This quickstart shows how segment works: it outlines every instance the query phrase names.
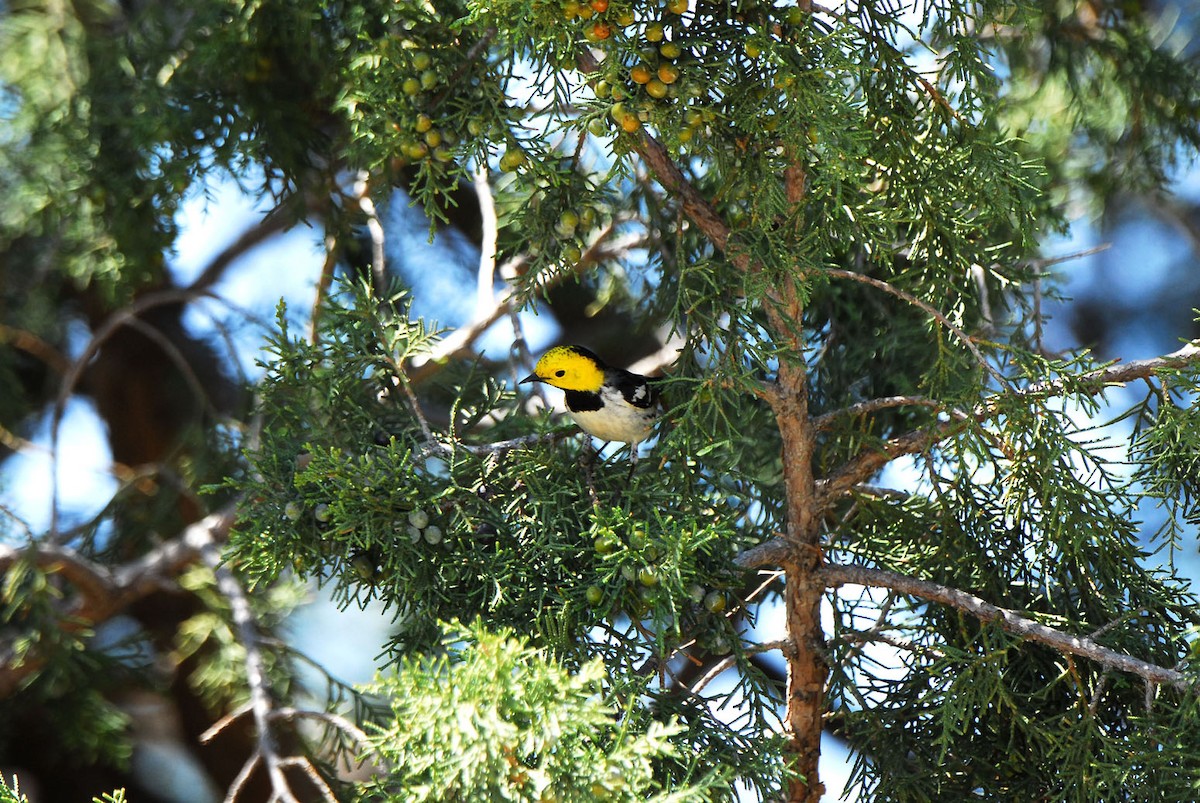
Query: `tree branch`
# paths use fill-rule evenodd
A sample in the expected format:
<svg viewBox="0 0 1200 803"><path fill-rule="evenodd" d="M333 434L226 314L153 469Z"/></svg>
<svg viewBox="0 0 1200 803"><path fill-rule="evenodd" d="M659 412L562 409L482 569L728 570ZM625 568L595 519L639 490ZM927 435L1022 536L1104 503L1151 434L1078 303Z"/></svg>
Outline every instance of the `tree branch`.
<svg viewBox="0 0 1200 803"><path fill-rule="evenodd" d="M813 418L812 423L815 430L820 431L829 428L838 418L859 416L885 409L903 406L922 406L942 410L945 404L937 400L921 396L898 395L871 399L856 403L840 409L829 412Z"/></svg>
<svg viewBox="0 0 1200 803"><path fill-rule="evenodd" d="M948 317L936 308L913 295L902 290L887 282L857 272L840 269L828 268L822 270L822 274L838 278L842 278L867 285L894 296L922 310L954 335L971 354L982 369L988 373L1002 386L1007 386L1007 379L993 366L989 363L971 338L959 327L950 321Z"/></svg>
<svg viewBox="0 0 1200 803"><path fill-rule="evenodd" d="M250 695L249 710L254 720L257 736L256 749L247 761L239 775L240 783L231 788L226 801L233 801L254 767L261 762L266 769L272 792L272 799L288 803L299 803L284 771L288 758L280 754L273 733L271 721L274 717L275 708L256 620L248 597L231 570L223 564L220 551L215 542L211 540L200 549L200 559L213 571L219 591L229 603L235 636L245 652L244 663L248 690ZM322 791L322 797L333 802L332 794Z"/></svg>
<svg viewBox="0 0 1200 803"><path fill-rule="evenodd" d="M521 304L526 296L515 287L510 287L487 308L477 309L474 320L444 337L427 355L413 359L408 374L411 383L418 384L433 376L449 361L466 354L476 340L494 324ZM643 241L642 235L631 235L607 241L616 228L611 224L599 232L572 270L554 274L538 285L536 291L544 291L571 277L580 275L591 266L614 254L619 254ZM499 271L503 276L512 267L525 261L525 257L517 257L500 266Z"/></svg>
<svg viewBox="0 0 1200 803"><path fill-rule="evenodd" d="M997 622L1005 631L1048 646L1062 653L1087 658L1105 667L1137 675L1150 682L1170 686L1185 692L1200 692L1200 680L1173 669L1159 666L1107 648L1088 637L1074 636L1042 624L1008 609L999 607L971 594L951 587L888 571L863 566L826 563L820 573L828 588L851 584L890 589L912 596L950 606L968 613L985 622Z"/></svg>
<svg viewBox="0 0 1200 803"><path fill-rule="evenodd" d="M273 236L286 230L298 220L298 213L304 205L303 195L297 194L289 198L268 212L255 224L249 228L212 259L200 274L186 290L192 296L204 294L223 277L226 270L239 258Z"/></svg>
<svg viewBox="0 0 1200 803"><path fill-rule="evenodd" d="M690 688L691 692L698 695L701 691L721 674L736 664L740 656L732 653L724 658L715 665ZM794 646L790 639L781 639L750 646L744 649L741 655L750 656L776 650L780 650L784 655L789 656L795 653Z"/></svg>
<svg viewBox="0 0 1200 803"><path fill-rule="evenodd" d="M110 619L135 602L160 589L175 587L174 577L198 558L202 547L224 540L235 518L235 506L231 505L190 525L176 538L166 542L137 559L115 568L100 565L68 547L49 543L36 543L21 549L0 545L0 576L16 562L29 559L48 573L57 573L77 591L78 599L74 606L64 613L60 628L68 632L78 632L84 628ZM4 654L0 670L0 699L4 699L16 691L24 681L45 663L38 655L29 656L17 667L10 663L12 656Z"/></svg>
<svg viewBox="0 0 1200 803"><path fill-rule="evenodd" d="M831 501L856 485L867 480L895 458L924 451L941 441L954 436L966 428L970 421L984 421L999 409L1001 399L1016 397L1045 398L1062 396L1075 392L1091 395L1099 394L1107 387L1149 377L1163 370L1200 366L1200 340L1191 342L1174 352L1158 357L1118 363L1075 376L1033 383L1023 388L992 396L975 407L969 415L925 429L914 430L877 446L866 448L817 483L818 493L823 507L828 507Z"/></svg>

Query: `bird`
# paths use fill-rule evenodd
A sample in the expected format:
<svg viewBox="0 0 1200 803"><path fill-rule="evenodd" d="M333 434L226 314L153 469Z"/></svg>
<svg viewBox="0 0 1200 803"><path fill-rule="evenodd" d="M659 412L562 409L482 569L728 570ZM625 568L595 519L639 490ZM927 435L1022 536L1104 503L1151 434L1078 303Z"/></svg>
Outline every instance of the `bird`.
<svg viewBox="0 0 1200 803"><path fill-rule="evenodd" d="M629 443L631 462L636 462L638 444L649 436L660 414L658 389L644 376L609 366L593 352L579 345L562 345L549 349L538 360L531 375L519 383L541 382L563 390L568 413L584 432L603 441Z"/></svg>

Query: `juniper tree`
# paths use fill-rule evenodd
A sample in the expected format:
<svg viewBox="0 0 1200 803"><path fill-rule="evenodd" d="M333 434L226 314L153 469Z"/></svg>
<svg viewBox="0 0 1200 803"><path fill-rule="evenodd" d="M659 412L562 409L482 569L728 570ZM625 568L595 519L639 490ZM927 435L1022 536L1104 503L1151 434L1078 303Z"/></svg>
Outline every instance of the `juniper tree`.
<svg viewBox="0 0 1200 803"><path fill-rule="evenodd" d="M1195 548L1199 345L1153 359L1104 364L1086 353L1051 353L1042 344L1043 300L1054 295L1054 261L1039 257L1039 243L1068 224L1068 202L1106 210L1124 193L1156 194L1200 135L1195 62L1150 7L1025 2L892 4L511 0L489 3L210 3L181 5L9 4L0 22L4 90L3 213L5 448L22 450L36 410L48 409L53 451L67 399L87 393L106 422L122 489L98 518L77 524L54 514L44 533L10 520L4 549L3 756L58 782L63 769L120 767L131 750L119 690L154 688L182 713L184 731L209 743L205 769L236 799L631 799L821 798L820 734L834 728L854 750L856 779L875 800L1192 800L1196 784L1195 598L1173 558ZM632 475L621 453L589 444L513 382L530 368L522 311L554 314L565 339L662 378L664 420ZM252 409L242 409L220 350L182 322L239 257L304 220L322 232L326 256L307 323L283 309L268 333ZM364 690L328 681L329 710L304 708L297 653L273 636L302 584L316 581L345 606L381 601L397 618L383 658L397 672ZM405 280L445 266L404 263L382 213L412 200L437 230L474 245L476 318L449 330L416 316ZM169 272L181 202L228 174L272 208L184 287ZM91 630L127 612L152 663L102 648ZM1145 386L1105 434L1125 439L1120 452L1091 428L1110 387ZM756 642L751 625L777 607L786 620L786 639ZM485 330L511 317L512 349L481 350ZM1147 543L1138 531L1148 501L1162 507L1161 528ZM338 773L338 760L363 764L356 781Z"/></svg>

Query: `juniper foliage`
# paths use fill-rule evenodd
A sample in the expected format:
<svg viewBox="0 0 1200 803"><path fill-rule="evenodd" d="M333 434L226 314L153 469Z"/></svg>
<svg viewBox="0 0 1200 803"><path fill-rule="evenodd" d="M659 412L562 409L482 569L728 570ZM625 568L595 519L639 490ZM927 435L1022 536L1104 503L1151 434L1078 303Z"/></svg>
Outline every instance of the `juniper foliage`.
<svg viewBox="0 0 1200 803"><path fill-rule="evenodd" d="M881 800L1193 800L1196 773L1195 596L1175 557L1196 548L1199 361L1192 352L1129 374L1147 387L1108 408L1097 358L1043 348L1044 306L1058 291L1038 244L1069 226L1072 208L1106 210L1133 192L1153 197L1200 141L1200 85L1189 17L1168 31L1166 14L1147 6L1065 2L789 3L764 0L530 0L407 2L22 3L0 11L0 381L4 449L20 450L43 409L57 432L66 398L88 393L108 422L123 489L95 519L36 532L6 513L0 690L0 756L17 753L23 723L49 724L48 776L81 766L126 767L132 747L116 690L130 685L185 699L211 723L249 699L260 757L277 727L334 797L371 800L464 799L476 792L528 800L642 799L819 798L819 727L797 728L805 706L850 743L862 794ZM282 307L261 354L253 411L221 408L208 381L215 351L184 332L183 315L255 243L304 220L322 228L329 253L309 331ZM517 309L553 313L565 334L624 364L666 342L663 424L632 474L619 451L601 454L512 382L528 370ZM369 732L365 743L332 717L318 736L262 712L302 700L298 654L271 637L305 581L325 586L342 606L381 602L396 618L381 659L399 674L362 690L328 679L329 696ZM421 264L387 276L373 249L402 264L374 211L412 202L427 214L431 234L452 230L481 249L484 290L502 290L516 327L512 353L482 353L412 312ZM273 210L190 287L173 284L181 204L228 176ZM853 563L943 585L1186 679L1162 685L960 607L889 589L834 586L821 565ZM160 662L136 662L99 646L92 629L127 610ZM237 514L219 565L188 545L185 526L230 504ZM174 375L203 400L183 422L162 389ZM133 331L165 364L109 358ZM346 754L376 770L367 781L338 780L333 759ZM783 607L791 638L764 644L757 627ZM123 409L153 449L121 451ZM161 584L119 584L151 558ZM187 604L135 606L166 586Z"/></svg>

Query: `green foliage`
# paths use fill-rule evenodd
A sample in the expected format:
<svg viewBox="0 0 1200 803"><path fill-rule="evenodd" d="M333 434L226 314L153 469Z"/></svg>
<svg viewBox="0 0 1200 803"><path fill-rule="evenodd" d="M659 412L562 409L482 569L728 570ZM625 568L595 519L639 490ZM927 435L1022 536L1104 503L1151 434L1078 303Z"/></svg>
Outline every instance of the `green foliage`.
<svg viewBox="0 0 1200 803"><path fill-rule="evenodd" d="M0 416L5 433L57 394L60 369L45 353L77 351L68 335L81 319L94 328L115 303L167 285L181 202L227 174L286 217L319 219L339 249L364 219L343 185L360 175L376 201L419 203L432 224L477 234L459 215L469 179L489 177L502 273L520 303L548 306L575 333L615 310L631 331L671 330L684 343L662 382L667 408L655 441L632 473L618 450L599 456L506 381L518 360L430 361L444 341L436 327L411 318L407 294L336 284L310 340L290 332L283 309L263 357L256 423L221 493L242 500L225 560L250 585L258 623L273 630L298 600L297 580L325 584L342 605L382 602L397 618L385 655L400 671L375 686L391 713L355 700L389 769L357 791L363 799L711 799L734 784L773 799L786 779L779 690L753 648L758 607L783 600L779 578L749 575L733 559L802 523L787 518L802 460L823 480L925 433L904 492L858 485L843 498L804 499L826 555L946 584L1156 665L1190 667L1200 621L1172 559L1200 523L1200 389L1193 371L1163 370L1132 411L1133 452L1116 456L1075 413L1097 413L1089 356L1046 357L1040 348L1042 269L1030 259L1040 238L1065 226L1067 200L1104 203L1118 192L1161 188L1182 147L1200 145L1200 69L1147 6L1065 2L854 3L839 11L764 0L452 0L436 3L325 0L69 5L23 0L0 14L0 330ZM1195 798L1196 700L1018 639L959 610L894 593L832 591L828 698L857 756L857 779L876 800ZM43 704L71 754L118 765L129 757L125 719L105 692L140 673L92 648L91 633L71 620L72 584L30 559L5 571L0 630L26 685L0 703L0 741ZM178 582L195 607L162 638L213 712L245 701L245 650L209 569L192 568ZM144 488L132 483L116 497L111 538L94 522L77 539L82 555L107 566L138 559L177 529L177 498L163 493L128 515ZM787 455L779 425L801 402L770 395L786 367L806 368L802 398L820 431ZM226 441L213 426L185 448L178 483L202 484ZM737 680L701 689L674 676L691 659L707 667L726 660ZM297 694L293 653L266 650L271 687L284 700ZM1163 507L1158 556L1137 532L1149 502ZM879 667L872 639L898 649L904 665ZM604 253L619 238L646 252Z"/></svg>
<svg viewBox="0 0 1200 803"><path fill-rule="evenodd" d="M397 652L423 652L440 630L439 621L484 617L491 626L523 627L534 642L577 670L599 656L622 663L633 648L664 656L689 640L721 653L741 648L741 635L723 614L737 605L742 576L729 561L765 516L751 497L728 496L726 490L751 487L733 472L710 475L704 465L682 456L682 444L662 447L685 470L629 472L622 460L602 460L581 466L578 447L555 445L561 433L547 432L545 445L498 451L493 439L541 428L484 376L469 371L446 383L462 394L449 402L450 419L425 436L412 404L400 390L394 355L419 358L434 342L419 324L389 312L364 318L361 311L404 309L400 296L380 304L361 287L324 311L319 346L294 339L282 328L261 391L266 411L260 449L251 455L253 469L234 484L250 500L231 540L233 563L259 582L271 581L285 570L329 584L344 605L379 599L398 610ZM747 719L728 742L713 741L692 759L701 766L719 767L730 749L741 752L742 773L767 787L778 781L778 763L754 757L753 745L774 738L761 732L761 721ZM711 713L657 687L653 676L614 677L624 695L654 698L662 712L687 708L690 735L711 721ZM769 683L759 675L738 692L770 699ZM727 454L730 445L710 444L705 460ZM654 726L652 716L638 718L638 733ZM439 399L445 390L430 387L427 392Z"/></svg>
<svg viewBox="0 0 1200 803"><path fill-rule="evenodd" d="M680 754L668 738L681 730L677 725L653 723L641 734L630 727L631 713L625 712L624 725L601 695L606 672L599 661L587 662L573 674L506 630L492 634L478 624L466 627L454 623L444 628L440 653L405 660L396 675L377 681L369 690L390 700L393 723L372 738L374 751L393 769L362 787L358 800L416 801L464 798L538 801L643 800L666 801L705 800L730 792L719 774L666 785L654 774L655 762Z"/></svg>
<svg viewBox="0 0 1200 803"><path fill-rule="evenodd" d="M110 793L106 793L102 796L93 798L93 803L128 803L124 789L119 789Z"/></svg>
<svg viewBox="0 0 1200 803"><path fill-rule="evenodd" d="M64 594L51 575L24 559L11 565L4 574L0 594L0 631L12 651L9 661L18 667L28 662L34 667L20 693L0 700L0 749L23 737L19 724L29 716L47 720L50 727L62 731L64 748L75 764L100 761L122 764L128 760L132 750L127 736L128 718L105 694L119 682L123 673L117 662L87 641L88 632L77 625L62 626L58 608Z"/></svg>
<svg viewBox="0 0 1200 803"><path fill-rule="evenodd" d="M28 798L20 792L20 786L18 777L13 774L11 787L2 775L0 775L0 803L29 803Z"/></svg>

